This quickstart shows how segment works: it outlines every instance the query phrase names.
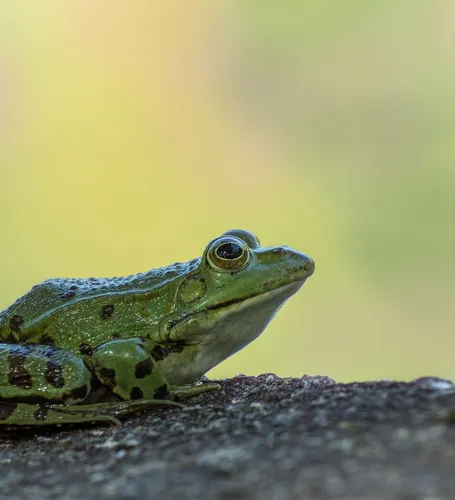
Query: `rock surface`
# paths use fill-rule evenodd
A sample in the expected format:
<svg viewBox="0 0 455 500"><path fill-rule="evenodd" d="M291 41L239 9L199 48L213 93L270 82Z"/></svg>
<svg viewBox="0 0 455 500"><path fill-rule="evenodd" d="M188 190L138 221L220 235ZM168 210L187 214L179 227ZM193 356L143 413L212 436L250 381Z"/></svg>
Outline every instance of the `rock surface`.
<svg viewBox="0 0 455 500"><path fill-rule="evenodd" d="M270 373L257 377L238 376L233 379L220 381L223 390L202 395L187 401L185 409L160 408L124 422L123 426L91 426L3 431L0 449L1 485L2 498L15 499L162 499L277 499L455 499L455 388L451 381L427 377L409 383L384 381L347 384L338 384L326 377L303 377L299 379L281 379Z"/></svg>

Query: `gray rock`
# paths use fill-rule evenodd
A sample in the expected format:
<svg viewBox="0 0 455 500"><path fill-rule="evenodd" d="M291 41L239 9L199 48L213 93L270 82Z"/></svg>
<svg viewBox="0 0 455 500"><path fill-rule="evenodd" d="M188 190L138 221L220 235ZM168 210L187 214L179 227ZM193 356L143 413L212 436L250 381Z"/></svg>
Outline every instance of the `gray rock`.
<svg viewBox="0 0 455 500"><path fill-rule="evenodd" d="M272 373L255 377L238 376L221 382L222 391L205 394L188 401L185 409L160 408L124 421L123 426L81 426L2 431L0 450L0 486L3 499L147 499L277 499L455 499L455 388L450 380L427 377L408 383L390 381L338 384L326 377L309 377L281 379Z"/></svg>

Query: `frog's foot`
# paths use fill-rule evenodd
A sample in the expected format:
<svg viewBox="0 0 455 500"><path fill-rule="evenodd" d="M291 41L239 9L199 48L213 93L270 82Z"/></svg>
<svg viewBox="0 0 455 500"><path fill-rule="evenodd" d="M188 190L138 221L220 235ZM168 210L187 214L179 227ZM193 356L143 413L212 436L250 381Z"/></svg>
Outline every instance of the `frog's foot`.
<svg viewBox="0 0 455 500"><path fill-rule="evenodd" d="M209 382L211 383L201 383L189 385L172 387L172 391L174 395L175 399L180 400L188 398L197 396L205 392L216 390L220 390L221 388L220 384Z"/></svg>
<svg viewBox="0 0 455 500"><path fill-rule="evenodd" d="M79 416L81 422L91 421L108 420L118 423L118 418L137 414L144 410L148 410L157 406L169 406L176 407L180 409L183 405L173 401L156 399L144 399L140 400L135 400L115 402L90 404L91 405L51 405L54 412L67 416Z"/></svg>
<svg viewBox="0 0 455 500"><path fill-rule="evenodd" d="M142 400L126 401L107 403L101 403L86 405L76 405L36 404L5 402L0 402L0 425L9 425L13 426L20 425L26 426L37 425L49 425L83 423L104 421L119 424L119 418L137 414L142 411L150 409L156 406L170 406L182 408L182 405L173 401L153 399L151 400Z"/></svg>
<svg viewBox="0 0 455 500"><path fill-rule="evenodd" d="M50 405L46 403L42 404L17 403L0 401L0 425L15 426L38 426L47 425L68 424L85 422L106 421L117 422L117 418L104 414L95 414L87 415L83 413L65 413L55 409L58 407L65 407L70 408L70 405Z"/></svg>

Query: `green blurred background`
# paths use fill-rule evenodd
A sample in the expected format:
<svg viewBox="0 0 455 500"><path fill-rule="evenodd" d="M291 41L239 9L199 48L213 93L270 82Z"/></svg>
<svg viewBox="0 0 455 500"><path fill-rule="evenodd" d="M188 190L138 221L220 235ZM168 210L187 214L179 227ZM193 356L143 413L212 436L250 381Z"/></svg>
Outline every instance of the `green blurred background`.
<svg viewBox="0 0 455 500"><path fill-rule="evenodd" d="M296 0L284 2L225 0L188 1L32 0L3 3L0 14L0 221L1 225L0 310L37 283L51 276L102 276L130 274L200 255L208 240L235 226L253 230L265 245L287 244L313 256L317 264L315 276L289 301L260 339L209 373L215 377L274 372L282 376L324 373L340 381L386 378L409 379L424 375L455 377L454 293L455 135L455 3L450 1L352 0L333 2Z"/></svg>

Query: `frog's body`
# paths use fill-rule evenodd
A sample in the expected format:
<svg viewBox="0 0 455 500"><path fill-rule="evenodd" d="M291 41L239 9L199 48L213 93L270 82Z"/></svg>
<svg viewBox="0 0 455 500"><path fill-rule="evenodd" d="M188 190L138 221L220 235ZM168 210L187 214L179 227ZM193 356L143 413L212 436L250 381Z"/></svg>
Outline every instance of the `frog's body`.
<svg viewBox="0 0 455 500"><path fill-rule="evenodd" d="M299 289L314 270L314 263L310 258L287 247L261 248L256 236L246 231L231 230L209 243L201 258L122 278L52 279L37 285L0 314L0 424L21 425L67 423L114 419L157 404L176 404L172 401L218 388L217 384L199 384L200 377L214 366L245 346L260 334L284 302Z"/></svg>

